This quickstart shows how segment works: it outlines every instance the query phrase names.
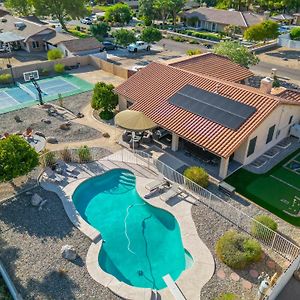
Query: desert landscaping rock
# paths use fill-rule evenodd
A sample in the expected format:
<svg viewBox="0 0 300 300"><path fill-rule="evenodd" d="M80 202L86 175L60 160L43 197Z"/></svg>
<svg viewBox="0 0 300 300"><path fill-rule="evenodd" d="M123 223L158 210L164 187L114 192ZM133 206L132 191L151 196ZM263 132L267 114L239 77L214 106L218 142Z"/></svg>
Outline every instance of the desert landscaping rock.
<svg viewBox="0 0 300 300"><path fill-rule="evenodd" d="M57 138L53 137L47 137L46 140L48 143L53 144L57 144L58 142Z"/></svg>
<svg viewBox="0 0 300 300"><path fill-rule="evenodd" d="M43 198L39 195L36 193L31 197L31 204L34 206L39 206L40 204L43 200Z"/></svg>
<svg viewBox="0 0 300 300"><path fill-rule="evenodd" d="M72 245L64 245L61 249L61 253L63 258L70 261L74 261L77 257L77 253L75 249Z"/></svg>

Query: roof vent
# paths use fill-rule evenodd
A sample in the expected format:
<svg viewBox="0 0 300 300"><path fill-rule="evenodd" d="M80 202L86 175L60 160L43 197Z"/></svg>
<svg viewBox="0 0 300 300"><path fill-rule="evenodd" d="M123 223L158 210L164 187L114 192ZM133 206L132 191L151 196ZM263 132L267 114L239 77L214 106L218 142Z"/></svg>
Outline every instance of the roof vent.
<svg viewBox="0 0 300 300"><path fill-rule="evenodd" d="M23 22L15 22L14 25L18 30L20 30L26 27L26 24Z"/></svg>

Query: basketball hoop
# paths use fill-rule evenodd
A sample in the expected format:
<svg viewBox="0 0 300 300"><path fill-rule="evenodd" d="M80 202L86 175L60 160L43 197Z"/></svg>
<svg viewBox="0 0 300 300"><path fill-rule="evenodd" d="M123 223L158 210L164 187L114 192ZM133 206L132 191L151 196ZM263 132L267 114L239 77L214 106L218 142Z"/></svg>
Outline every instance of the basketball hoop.
<svg viewBox="0 0 300 300"><path fill-rule="evenodd" d="M31 81L32 79L37 80L39 79L39 74L38 70L34 70L34 71L25 72L23 73L24 81L27 82Z"/></svg>

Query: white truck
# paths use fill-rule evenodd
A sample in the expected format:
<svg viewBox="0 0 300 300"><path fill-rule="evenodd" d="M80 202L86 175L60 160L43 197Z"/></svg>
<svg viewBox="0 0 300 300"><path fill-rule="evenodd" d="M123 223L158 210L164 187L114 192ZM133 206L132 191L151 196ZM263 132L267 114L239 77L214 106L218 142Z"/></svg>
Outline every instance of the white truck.
<svg viewBox="0 0 300 300"><path fill-rule="evenodd" d="M150 44L147 43L143 41L137 41L136 43L130 44L127 48L128 51L131 52L137 52L142 50L146 50L149 51L150 49Z"/></svg>

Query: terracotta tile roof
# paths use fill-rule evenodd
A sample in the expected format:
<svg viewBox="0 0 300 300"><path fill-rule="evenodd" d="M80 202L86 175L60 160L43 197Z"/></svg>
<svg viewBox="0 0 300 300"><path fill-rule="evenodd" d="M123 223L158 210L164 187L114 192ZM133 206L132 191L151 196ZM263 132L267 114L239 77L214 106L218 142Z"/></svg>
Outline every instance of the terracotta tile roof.
<svg viewBox="0 0 300 300"><path fill-rule="evenodd" d="M300 103L300 90L291 90L287 89L277 95L278 96L281 98L282 98L286 100Z"/></svg>
<svg viewBox="0 0 300 300"><path fill-rule="evenodd" d="M257 89L226 81L222 81L208 76L199 75L163 64L153 62L143 69L138 72L121 85L116 88L117 93L133 101L134 103L131 109L142 111L155 122L159 125L200 146L222 157L229 157L252 132L281 102L280 98L270 95L264 94ZM187 84L215 93L217 87L219 94L254 107L256 111L238 130L234 131L200 116L187 111L169 103L170 97Z"/></svg>
<svg viewBox="0 0 300 300"><path fill-rule="evenodd" d="M173 62L170 63L166 62L170 65L177 68L189 71L194 73L207 75L225 80L236 82L239 82L254 75L250 70L235 63L223 56L218 55L211 53L204 53L206 54L197 55L183 59L177 59Z"/></svg>

